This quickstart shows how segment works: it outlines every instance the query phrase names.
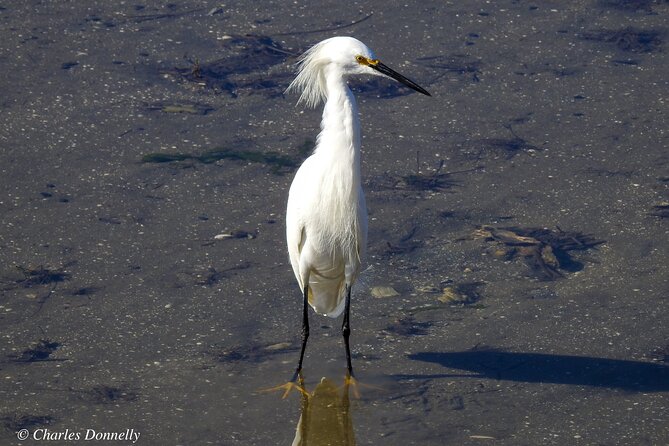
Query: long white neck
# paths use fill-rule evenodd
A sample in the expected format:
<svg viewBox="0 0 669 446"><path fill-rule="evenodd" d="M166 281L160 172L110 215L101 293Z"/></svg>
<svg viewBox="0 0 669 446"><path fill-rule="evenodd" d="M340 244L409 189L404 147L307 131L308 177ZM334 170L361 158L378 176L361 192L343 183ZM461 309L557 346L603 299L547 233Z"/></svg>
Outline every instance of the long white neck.
<svg viewBox="0 0 669 446"><path fill-rule="evenodd" d="M354 191L360 186L360 126L357 105L354 97L348 86L340 69L333 65L328 65L324 70L327 92L327 97L321 123L321 131L319 135L315 152L319 155L329 159L331 169L341 173L350 172L353 177L349 179Z"/></svg>
<svg viewBox="0 0 669 446"><path fill-rule="evenodd" d="M317 201L312 209L314 221L321 222L316 226L323 229L318 235L321 239L321 246L327 246L333 255L357 256L358 250L356 237L359 232L358 212L360 208L361 186L360 161L360 141L359 120L356 102L341 72L333 65L325 69L324 74L327 96L321 124L321 129L313 156L318 158L320 162L309 164L317 170L315 177L319 180L313 185L317 195ZM346 259L347 265L356 263L354 256Z"/></svg>

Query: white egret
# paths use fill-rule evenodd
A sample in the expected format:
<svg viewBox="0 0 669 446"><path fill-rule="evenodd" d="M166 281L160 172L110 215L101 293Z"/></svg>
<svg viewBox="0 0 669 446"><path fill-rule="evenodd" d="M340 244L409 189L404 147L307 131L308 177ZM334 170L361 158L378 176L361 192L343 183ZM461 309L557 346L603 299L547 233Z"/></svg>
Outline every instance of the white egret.
<svg viewBox="0 0 669 446"><path fill-rule="evenodd" d="M297 172L290 188L286 217L288 250L293 270L303 294L303 320L301 353L293 381L297 379L302 367L309 331L308 304L319 314L335 318L344 313L342 331L346 351L348 378L353 379L349 344L350 326L349 320L351 288L357 277L366 250L367 230L367 211L361 183L360 162L360 126L356 101L347 84L348 76L366 74L390 77L419 92L431 96L425 89L381 63L366 45L352 37L333 37L317 44L305 52L300 61L297 76L287 89L301 94L298 102L314 107L324 100L321 128L313 154L305 160Z"/></svg>

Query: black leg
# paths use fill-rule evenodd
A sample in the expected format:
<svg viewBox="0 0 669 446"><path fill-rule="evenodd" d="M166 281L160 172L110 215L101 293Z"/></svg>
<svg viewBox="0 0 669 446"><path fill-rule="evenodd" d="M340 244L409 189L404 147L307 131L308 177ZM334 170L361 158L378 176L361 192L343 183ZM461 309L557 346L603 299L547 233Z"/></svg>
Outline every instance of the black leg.
<svg viewBox="0 0 669 446"><path fill-rule="evenodd" d="M350 304L351 288L348 284L346 287L346 298L345 305L343 322L342 327L342 334L344 339L346 354L348 375L351 376L353 375L352 368L350 350L349 343L350 331L351 333L350 324Z"/></svg>
<svg viewBox="0 0 669 446"><path fill-rule="evenodd" d="M303 360L307 342L309 335L308 306L308 284L306 284L304 288L303 301L303 309L302 332L302 343L300 356L297 368L294 376L292 381L296 381L301 372Z"/></svg>

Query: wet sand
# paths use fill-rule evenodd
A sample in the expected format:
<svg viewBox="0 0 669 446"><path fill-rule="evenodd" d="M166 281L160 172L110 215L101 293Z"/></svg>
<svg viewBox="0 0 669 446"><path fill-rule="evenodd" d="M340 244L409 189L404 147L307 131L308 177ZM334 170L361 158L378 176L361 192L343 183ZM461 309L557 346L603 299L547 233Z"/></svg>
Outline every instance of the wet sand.
<svg viewBox="0 0 669 446"><path fill-rule="evenodd" d="M431 91L431 99L376 78L354 81L363 124L363 172L370 216L369 266L354 291L351 320L354 367L361 382L383 388L361 387L362 398L334 404L350 423L357 444L654 445L669 443L668 229L669 175L666 62L669 4L659 1L596 0L584 2L427 2L407 7L372 1L345 8L340 3L233 5L188 1L163 4L90 2L15 2L0 6L0 52L3 120L0 133L0 258L0 444L36 444L36 439L18 441L16 431L34 433L140 432L137 444L287 445L292 442L305 400L295 392L286 399L256 391L288 380L298 357L301 302L284 247L284 208L290 180L317 135L320 111L295 107L296 97L283 96L298 53L332 35L353 35L369 45L383 61ZM312 332L305 360L305 385L311 393L324 375L340 386L346 369L338 321L311 315ZM378 297L378 287L392 287L397 295ZM75 444L62 438L49 444Z"/></svg>

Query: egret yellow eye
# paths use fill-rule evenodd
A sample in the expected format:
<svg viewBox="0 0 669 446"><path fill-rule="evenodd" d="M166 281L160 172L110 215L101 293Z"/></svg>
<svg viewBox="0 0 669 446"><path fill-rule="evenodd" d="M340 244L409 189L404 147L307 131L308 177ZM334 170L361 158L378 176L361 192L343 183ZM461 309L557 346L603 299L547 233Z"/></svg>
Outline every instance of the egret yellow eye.
<svg viewBox="0 0 669 446"><path fill-rule="evenodd" d="M367 58L361 55L357 55L356 57L356 61L360 64L362 64L367 65L368 63Z"/></svg>

